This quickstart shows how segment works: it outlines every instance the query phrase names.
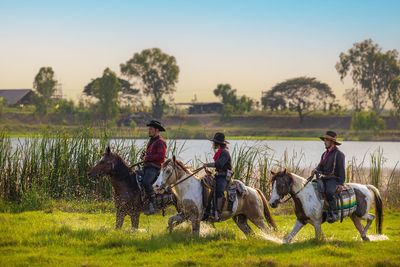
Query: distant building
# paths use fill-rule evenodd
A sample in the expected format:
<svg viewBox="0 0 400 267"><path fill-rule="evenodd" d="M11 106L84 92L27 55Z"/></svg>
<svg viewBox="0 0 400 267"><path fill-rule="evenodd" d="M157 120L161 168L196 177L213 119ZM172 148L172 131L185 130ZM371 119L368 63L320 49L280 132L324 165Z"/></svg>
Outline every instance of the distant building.
<svg viewBox="0 0 400 267"><path fill-rule="evenodd" d="M8 104L8 105L13 106L21 105L21 104L25 105L32 104L32 100L33 92L31 89L0 89L0 98L6 99Z"/></svg>
<svg viewBox="0 0 400 267"><path fill-rule="evenodd" d="M184 106L188 108L188 113L191 114L196 114L215 113L220 113L222 110L222 103L216 102L206 102L200 103L202 102L197 103L195 102L193 103L177 103L176 105Z"/></svg>

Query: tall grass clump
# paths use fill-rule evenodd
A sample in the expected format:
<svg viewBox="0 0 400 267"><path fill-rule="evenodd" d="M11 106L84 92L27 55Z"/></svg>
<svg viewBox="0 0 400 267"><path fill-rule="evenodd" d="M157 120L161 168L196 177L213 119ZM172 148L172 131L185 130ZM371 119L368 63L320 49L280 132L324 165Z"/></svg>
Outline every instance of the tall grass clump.
<svg viewBox="0 0 400 267"><path fill-rule="evenodd" d="M381 178L382 174L382 168L384 159L383 158L383 152L381 148L378 148L374 153L370 154L371 159L370 174L370 183L376 187L379 188Z"/></svg>

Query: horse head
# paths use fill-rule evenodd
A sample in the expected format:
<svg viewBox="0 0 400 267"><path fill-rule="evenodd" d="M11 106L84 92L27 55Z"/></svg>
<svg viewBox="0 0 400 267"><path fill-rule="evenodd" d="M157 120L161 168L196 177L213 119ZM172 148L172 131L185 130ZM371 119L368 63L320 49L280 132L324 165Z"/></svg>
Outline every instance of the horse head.
<svg viewBox="0 0 400 267"><path fill-rule="evenodd" d="M117 165L118 158L116 154L111 152L109 145L105 150L104 154L101 158L96 164L88 173L88 177L93 181L97 181L97 179L103 176L107 175L111 175L115 169Z"/></svg>
<svg viewBox="0 0 400 267"><path fill-rule="evenodd" d="M286 171L286 168L284 171L280 171L276 173L271 171L272 177L271 182L273 191L269 203L272 208L276 208L282 199L288 194L292 192L292 186L294 182L293 179L292 174Z"/></svg>
<svg viewBox="0 0 400 267"><path fill-rule="evenodd" d="M160 172L160 174L153 186L155 190L160 191L171 185L175 184L181 177L185 175L185 173L190 173L186 166L180 161L178 159L177 161L175 156L174 155L172 159L167 159L164 163Z"/></svg>

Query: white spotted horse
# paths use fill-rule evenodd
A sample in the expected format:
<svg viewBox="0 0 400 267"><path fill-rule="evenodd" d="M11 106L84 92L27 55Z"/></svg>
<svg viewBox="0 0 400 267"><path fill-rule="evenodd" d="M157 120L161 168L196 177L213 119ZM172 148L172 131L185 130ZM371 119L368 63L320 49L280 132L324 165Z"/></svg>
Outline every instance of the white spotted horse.
<svg viewBox="0 0 400 267"><path fill-rule="evenodd" d="M113 189L113 193L115 204L117 210L116 215L116 229L121 228L125 217L129 215L131 218L132 227L137 229L139 225L139 221L140 213L146 211L148 204L144 199L143 195L144 195L143 189L140 188L136 173L117 153L111 152L109 147L107 147L104 154L94 167L88 172L88 176L91 180L95 181L102 176L108 175L112 178L110 179ZM167 194L161 194L156 196L156 203L159 209L165 210L163 209L171 204L176 206L176 197L171 193Z"/></svg>
<svg viewBox="0 0 400 267"><path fill-rule="evenodd" d="M294 207L297 220L293 229L286 237L285 242L289 244L296 234L300 231L302 227L308 223L314 226L316 239L322 238L321 224L325 221L326 208L314 185L298 175L287 172L285 170L277 173L272 172L273 176L271 181L273 189L269 203L272 208L276 208L282 201L286 195L290 195L294 202ZM354 197L351 196L347 198L347 203L338 203L339 208L338 212L339 218L350 217L360 233L361 237L364 241L368 241L367 232L374 219L376 220L376 229L379 234L382 234L383 213L383 203L378 189L372 185L365 185L354 183L348 183L344 185L351 191L354 191L355 198L355 202L353 201ZM369 212L373 202L375 202L375 215ZM360 220L367 220L365 227ZM339 194L347 194L343 192Z"/></svg>
<svg viewBox="0 0 400 267"><path fill-rule="evenodd" d="M168 159L164 164L157 180L154 185L155 189L159 191L164 189L171 185L175 185L172 190L176 196L179 209L182 212L170 218L169 224L176 222L176 225L186 220L192 222L193 235L199 235L200 223L205 208L203 198L203 192L202 181L194 176L183 163L177 160L173 156L173 159ZM247 193L242 195L238 195L233 205L232 210L228 210L228 200L224 203L221 217L222 221L232 218L240 229L247 235L254 233L248 223L249 220L265 233L270 231L263 218L265 218L269 226L276 229L276 224L272 217L268 207L268 203L261 191L243 185ZM170 225L170 229L173 227Z"/></svg>

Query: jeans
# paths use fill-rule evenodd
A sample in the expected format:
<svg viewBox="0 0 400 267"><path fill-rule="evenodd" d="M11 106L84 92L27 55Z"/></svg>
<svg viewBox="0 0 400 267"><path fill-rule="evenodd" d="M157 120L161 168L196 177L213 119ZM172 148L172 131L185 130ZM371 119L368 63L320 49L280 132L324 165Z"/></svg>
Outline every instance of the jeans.
<svg viewBox="0 0 400 267"><path fill-rule="evenodd" d="M326 197L329 202L335 200L335 198L334 198L337 188L337 183L336 178L324 178L323 180L325 187L325 193Z"/></svg>
<svg viewBox="0 0 400 267"><path fill-rule="evenodd" d="M157 178L159 173L159 169L154 167L145 167L144 170L144 174L142 183L146 193L147 197L148 197L155 193L154 192L153 185Z"/></svg>
<svg viewBox="0 0 400 267"><path fill-rule="evenodd" d="M226 179L226 176L215 176L216 184L216 197L219 198L224 197L224 192L228 182Z"/></svg>

